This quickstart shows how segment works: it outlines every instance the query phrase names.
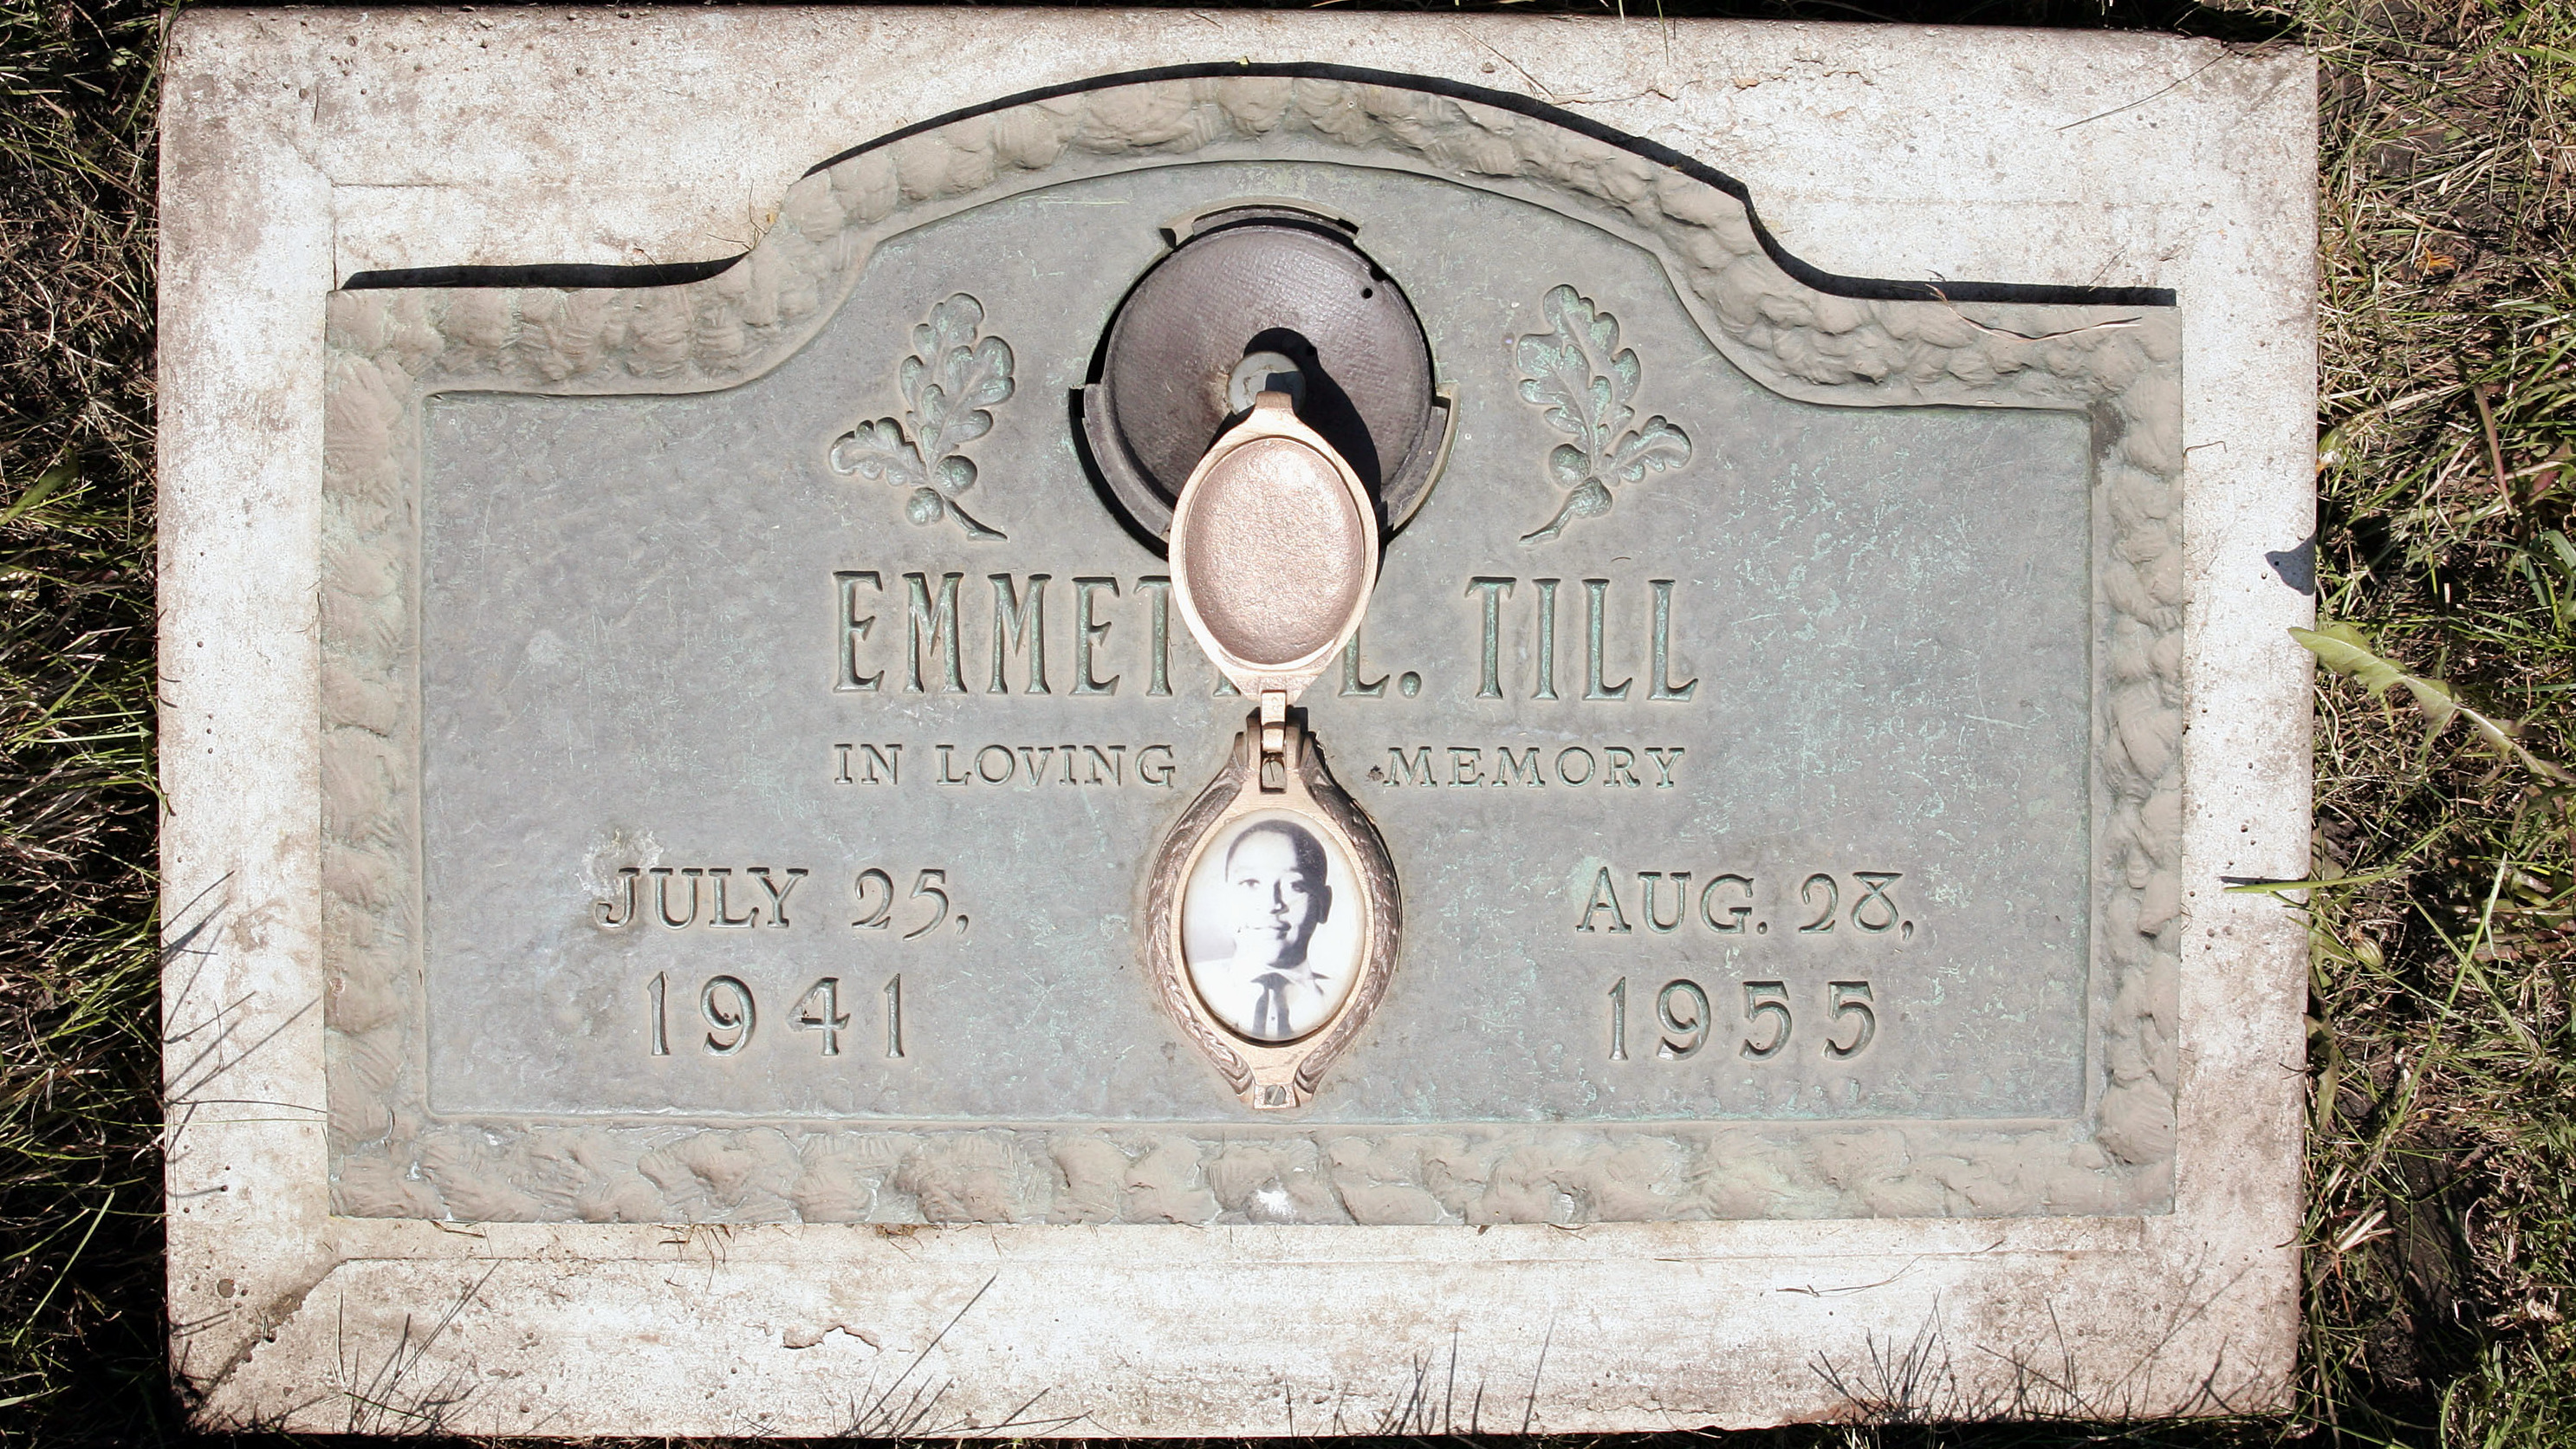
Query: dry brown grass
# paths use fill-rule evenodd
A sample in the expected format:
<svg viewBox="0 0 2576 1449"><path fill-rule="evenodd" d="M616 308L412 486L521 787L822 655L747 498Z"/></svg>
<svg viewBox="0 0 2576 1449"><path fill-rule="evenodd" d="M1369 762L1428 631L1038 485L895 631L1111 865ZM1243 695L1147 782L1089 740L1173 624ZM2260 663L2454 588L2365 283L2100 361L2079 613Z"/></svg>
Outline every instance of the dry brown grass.
<svg viewBox="0 0 2576 1449"><path fill-rule="evenodd" d="M152 798L151 253L153 11L131 6L103 11L11 0L0 6L0 195L0 681L0 1437L62 1421L78 1436L144 1436L169 1417L159 1383L157 1099Z"/></svg>
<svg viewBox="0 0 2576 1449"><path fill-rule="evenodd" d="M2320 614L2361 624L2379 648L2496 715L2515 719L2541 765L2500 756L2457 726L2427 744L2420 713L2387 709L2345 680L2320 686L2317 867L2387 878L2315 893L2309 1327L2311 1414L2362 1442L2540 1444L2576 1441L2576 1336L2564 1319L2576 1267L2576 1057L2569 994L2576 898L2567 781L2550 770L2576 747L2576 551L2568 545L2576 395L2576 9L2563 4L2431 4L2316 0L2293 10L2324 60Z"/></svg>

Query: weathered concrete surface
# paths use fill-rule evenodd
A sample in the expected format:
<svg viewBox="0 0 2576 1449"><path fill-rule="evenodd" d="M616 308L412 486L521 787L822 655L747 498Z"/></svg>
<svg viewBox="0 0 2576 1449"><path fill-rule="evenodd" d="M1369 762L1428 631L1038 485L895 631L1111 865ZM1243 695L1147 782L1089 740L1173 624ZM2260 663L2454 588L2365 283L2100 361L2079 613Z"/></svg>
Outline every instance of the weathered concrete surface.
<svg viewBox="0 0 2576 1449"><path fill-rule="evenodd" d="M1872 1349L1925 1343L1958 1410L2010 1403L2015 1361L2040 1366L2029 1409L2203 1413L2284 1402L2294 1351L2302 934L2274 904L2221 894L2220 876L2297 876L2307 857L2307 668L2280 632L2311 609L2264 561L2310 531L2312 68L2299 56L2227 57L2203 42L1865 28L1394 18L867 11L608 16L196 13L179 25L168 85L164 255L165 880L174 942L167 992L173 1350L211 1422L576 1433L1002 1429L1151 1434L1480 1426L1576 1432L1827 1416L1873 1398ZM672 259L738 251L797 172L856 141L950 107L1101 72L1244 56L1369 64L1522 91L1676 146L1747 181L1768 222L1806 260L1847 274L2171 285L2183 296L2189 686L2176 1210L2147 1218L1347 1229L780 1226L714 1231L331 1219L325 1182L316 637L324 293L363 268L469 262ZM1454 1344L1460 1391L1415 1397L1415 1363L1445 1375ZM922 1383L945 1391L929 1419L902 1421Z"/></svg>

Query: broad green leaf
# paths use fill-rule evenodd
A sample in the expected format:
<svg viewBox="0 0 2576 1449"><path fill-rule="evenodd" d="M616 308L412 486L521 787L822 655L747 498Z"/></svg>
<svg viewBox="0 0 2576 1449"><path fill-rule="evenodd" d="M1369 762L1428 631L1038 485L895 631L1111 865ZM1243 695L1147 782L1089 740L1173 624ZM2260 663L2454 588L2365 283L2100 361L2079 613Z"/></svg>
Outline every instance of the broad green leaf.
<svg viewBox="0 0 2576 1449"><path fill-rule="evenodd" d="M2358 630L2348 623L2328 623L2315 630L2292 628L2288 631L2292 639L2313 652L2329 670L2355 679L2373 694L2382 694L2405 678L2403 671L2371 650Z"/></svg>
<svg viewBox="0 0 2576 1449"><path fill-rule="evenodd" d="M2456 719L2463 719L2484 746L2502 758L2517 761L2541 779L2567 779L2567 772L2530 752L2515 739L2516 723L2498 720L2462 703L2453 687L2444 681L2414 674L2374 651L2365 636L2350 623L2332 622L2313 630L2292 628L2288 631L2293 640L2311 651L2329 670L2353 679L2375 696L2385 697L2389 691L2402 686L2426 721L2425 744L2429 744Z"/></svg>
<svg viewBox="0 0 2576 1449"><path fill-rule="evenodd" d="M2561 530L2552 529L2545 532L2541 537L2550 547L2555 556L2561 570L2572 580L2576 580L2576 544L2572 544Z"/></svg>

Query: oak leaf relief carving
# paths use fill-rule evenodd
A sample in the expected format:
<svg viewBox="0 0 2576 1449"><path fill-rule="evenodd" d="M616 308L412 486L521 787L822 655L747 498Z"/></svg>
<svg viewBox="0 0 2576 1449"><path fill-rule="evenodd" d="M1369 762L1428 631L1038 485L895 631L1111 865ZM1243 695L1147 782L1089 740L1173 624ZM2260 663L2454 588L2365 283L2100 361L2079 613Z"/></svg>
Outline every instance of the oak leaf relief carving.
<svg viewBox="0 0 2576 1449"><path fill-rule="evenodd" d="M978 521L956 499L974 485L978 469L958 448L984 436L993 426L992 408L1007 400L1014 390L1012 349L1001 337L979 335L985 312L976 297L958 292L933 307L927 320L911 329L912 352L898 367L896 378L904 415L864 421L833 442L828 459L835 472L910 489L904 512L918 526L951 517L972 540L1002 540L1006 535Z"/></svg>
<svg viewBox="0 0 2576 1449"><path fill-rule="evenodd" d="M1570 286L1560 285L1546 293L1541 312L1551 330L1519 336L1513 346L1522 400L1542 408L1548 425L1578 440L1552 448L1546 461L1547 473L1566 496L1553 518L1521 540L1532 545L1556 537L1573 519L1606 514L1613 502L1613 488L1687 463L1692 447L1686 432L1658 414L1637 425L1633 401L1641 381L1641 365L1634 350L1620 348L1618 320Z"/></svg>

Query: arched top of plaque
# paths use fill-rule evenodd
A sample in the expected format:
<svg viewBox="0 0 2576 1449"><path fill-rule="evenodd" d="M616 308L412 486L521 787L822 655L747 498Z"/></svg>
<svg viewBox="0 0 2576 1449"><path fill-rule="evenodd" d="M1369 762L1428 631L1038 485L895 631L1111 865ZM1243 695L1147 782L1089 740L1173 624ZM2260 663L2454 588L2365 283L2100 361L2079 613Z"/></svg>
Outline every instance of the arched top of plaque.
<svg viewBox="0 0 2576 1449"><path fill-rule="evenodd" d="M787 191L774 225L752 250L732 258L638 267L529 265L366 272L347 278L332 315L358 351L404 323L367 294L389 289L435 289L425 318L443 345L408 351L421 385L572 393L694 391L740 384L789 357L835 310L880 242L973 207L1070 180L1200 162L1305 160L1407 171L1537 203L1642 245L1661 261L1685 307L1720 352L1765 387L1800 400L1842 405L1960 404L2083 409L2120 394L2174 355L2173 293L2163 289L1914 281L1837 276L1799 260L1763 227L1743 183L1684 153L1524 96L1440 79L1320 63L1219 64L1098 77L998 99L872 139L819 165ZM606 314L637 313L630 327L584 328L556 324L575 292Z"/></svg>

